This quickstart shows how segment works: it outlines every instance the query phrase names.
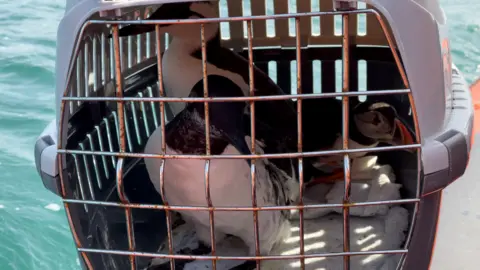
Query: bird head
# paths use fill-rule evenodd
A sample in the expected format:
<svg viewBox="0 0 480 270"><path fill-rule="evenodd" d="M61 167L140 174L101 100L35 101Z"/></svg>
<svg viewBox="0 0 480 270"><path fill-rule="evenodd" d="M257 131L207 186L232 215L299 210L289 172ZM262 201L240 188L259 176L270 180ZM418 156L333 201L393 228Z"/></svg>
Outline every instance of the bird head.
<svg viewBox="0 0 480 270"><path fill-rule="evenodd" d="M146 19L148 20L171 20L194 19L211 18L218 17L217 1L198 1L196 2L185 2L167 3L163 4ZM200 24L185 24L160 24L160 28L161 34L168 33L175 37L194 37L199 39L200 35ZM149 32L155 31L155 25L151 24L139 25L129 25L122 28L118 31L120 36L128 36L141 34ZM206 40L208 40L218 33L218 23L209 23L205 25Z"/></svg>
<svg viewBox="0 0 480 270"><path fill-rule="evenodd" d="M378 102L372 103L367 101L359 104L353 109L353 120L356 127L361 134L374 140L392 145L398 145L413 144L414 140L411 132L399 117L394 107L387 103L383 102Z"/></svg>

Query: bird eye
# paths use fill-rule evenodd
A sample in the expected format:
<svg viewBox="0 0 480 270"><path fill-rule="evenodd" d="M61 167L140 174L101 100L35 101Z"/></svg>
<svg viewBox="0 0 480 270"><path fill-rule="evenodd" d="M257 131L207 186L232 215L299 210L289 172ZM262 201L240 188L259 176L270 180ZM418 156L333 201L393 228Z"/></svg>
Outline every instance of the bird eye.
<svg viewBox="0 0 480 270"><path fill-rule="evenodd" d="M372 122L374 125L378 125L381 121L379 116L378 114L374 114L374 116Z"/></svg>

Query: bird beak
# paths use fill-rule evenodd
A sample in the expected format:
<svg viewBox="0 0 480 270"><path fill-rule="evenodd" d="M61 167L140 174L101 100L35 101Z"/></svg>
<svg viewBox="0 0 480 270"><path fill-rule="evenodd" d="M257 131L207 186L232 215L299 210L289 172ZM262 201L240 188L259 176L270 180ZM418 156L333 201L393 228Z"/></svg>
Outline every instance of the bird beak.
<svg viewBox="0 0 480 270"><path fill-rule="evenodd" d="M395 119L395 123L396 127L394 136L391 144L394 145L410 145L415 143L415 141L412 134L403 122L399 119ZM415 150L413 149L404 149L407 151L412 152Z"/></svg>
<svg viewBox="0 0 480 270"><path fill-rule="evenodd" d="M230 143L243 155L248 155L252 154L252 153L245 140L245 137L243 136L233 135L233 134L230 136L226 135L229 137ZM251 164L251 160L250 159L246 159L246 161L250 167Z"/></svg>

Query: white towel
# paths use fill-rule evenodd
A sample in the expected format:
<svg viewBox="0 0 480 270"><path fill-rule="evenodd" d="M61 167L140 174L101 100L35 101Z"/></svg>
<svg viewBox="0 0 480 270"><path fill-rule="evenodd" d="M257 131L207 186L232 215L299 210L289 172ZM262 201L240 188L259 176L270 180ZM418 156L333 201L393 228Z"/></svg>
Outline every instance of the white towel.
<svg viewBox="0 0 480 270"><path fill-rule="evenodd" d="M355 202L365 202L395 200L401 199L400 192L401 185L396 183L396 178L390 165L376 165L376 157L366 156L354 160L351 170L351 192L350 201ZM334 184L319 184L311 187L305 191L304 205L319 204L342 204L344 195L344 181L341 179ZM392 205L373 205L375 206L355 207L350 207L350 215L367 217L377 215L385 215ZM316 209L308 209L304 211L304 219L310 219L320 217L333 212L342 213L342 208L318 208ZM294 218L298 218L298 212L293 210Z"/></svg>

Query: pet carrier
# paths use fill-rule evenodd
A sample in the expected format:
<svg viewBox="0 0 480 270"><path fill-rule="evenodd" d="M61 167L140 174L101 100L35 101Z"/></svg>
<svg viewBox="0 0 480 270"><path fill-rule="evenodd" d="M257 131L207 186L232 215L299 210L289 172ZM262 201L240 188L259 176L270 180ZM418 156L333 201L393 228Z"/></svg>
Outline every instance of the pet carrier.
<svg viewBox="0 0 480 270"><path fill-rule="evenodd" d="M57 116L41 135L35 145L36 166L46 188L62 197L72 234L84 269L311 269L428 269L434 244L442 191L445 187L463 174L467 165L471 146L473 115L470 93L461 73L451 62L445 16L437 0L371 0L364 2L352 0L249 0L191 1L212 8L214 16L191 9L191 3L154 16L157 10L182 1L176 0L101 1L95 0L67 0L66 12L58 28L56 74L56 98ZM341 106L339 111L314 115L321 135L336 132L349 139L349 113L362 104L387 104L396 110L396 119L405 125L396 127L396 132L413 137L413 142L406 145L380 140L372 147L354 148L347 138L329 148L302 152L302 129L295 130L295 150L288 153L251 154L252 160L284 158L298 159L299 199L293 205L265 206L248 205L227 207L212 204L176 206L163 202L164 184L163 173L172 159L221 159L221 155L177 155L165 153L165 128L182 110L178 104L189 102L216 103L229 100L180 96L166 79L178 86L208 75L209 56L226 63L215 72L246 61L247 76L242 83L260 92L262 85L253 80L254 66L269 76L288 96L279 95L244 97L248 102L246 113L254 117L254 104L268 100L284 101L296 108L301 120L302 104L308 100L336 100ZM253 217L264 211L291 210L291 236L278 243L268 255L259 253L259 230L255 229L255 256L226 238L206 248L199 241L194 230L183 219L183 212L200 210L210 212L211 235L215 232L214 216L223 211L251 211ZM199 78L181 69L172 72L162 60L179 47L167 45L178 37L161 29L174 25L176 29L198 24L197 59L201 65ZM329 176L306 176L307 161L317 156L324 157L340 156L342 172L330 182L312 185ZM218 25L221 47L245 59L230 63L209 48L208 25ZM339 118L339 130L334 131L325 121ZM128 26L146 31L123 35ZM182 59L174 56L173 65L182 65ZM375 126L378 117L367 118ZM232 155L224 158L235 159L246 157ZM277 118L288 124L280 113ZM209 84L204 82L206 96ZM189 69L190 62L181 68Z"/></svg>

